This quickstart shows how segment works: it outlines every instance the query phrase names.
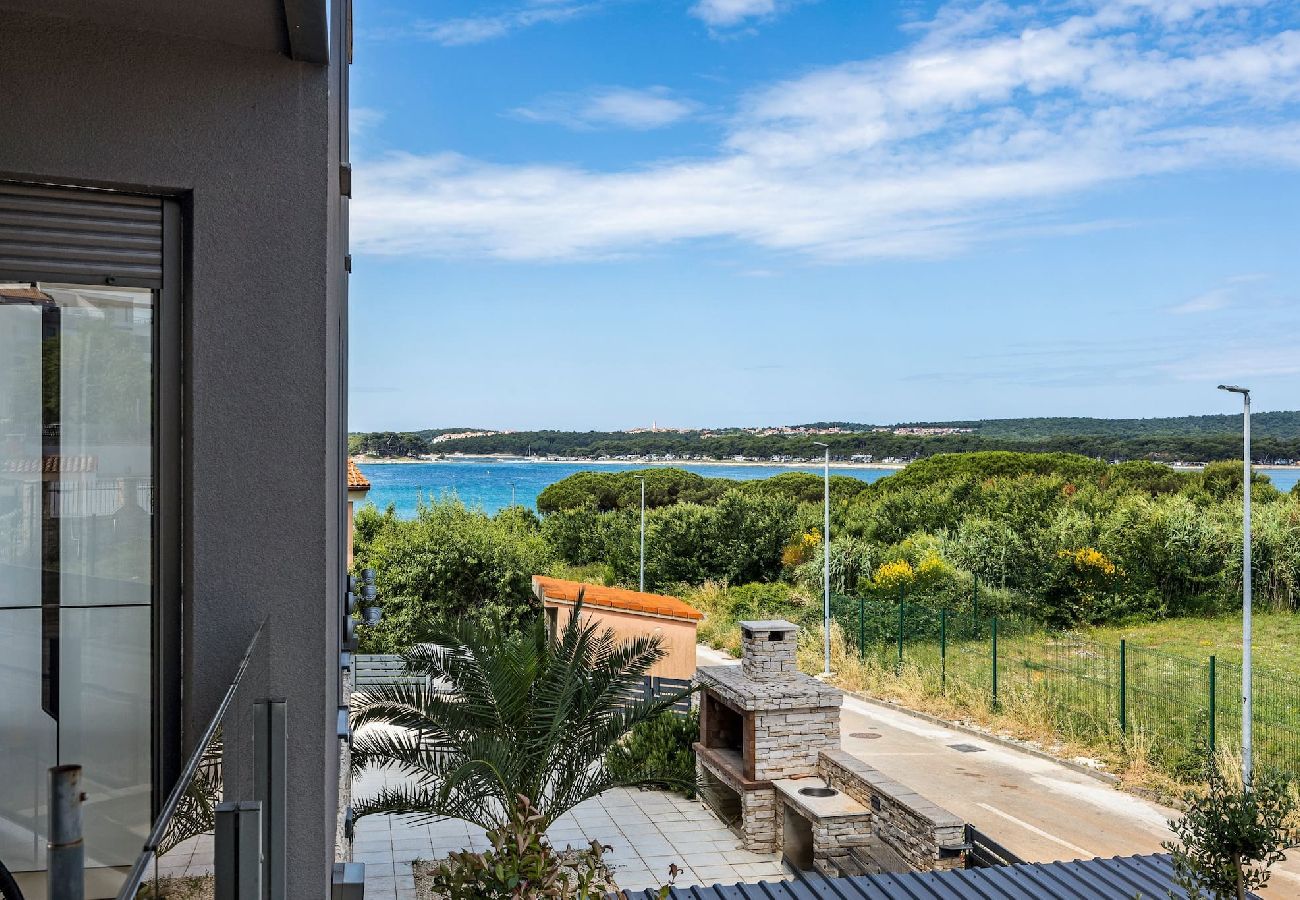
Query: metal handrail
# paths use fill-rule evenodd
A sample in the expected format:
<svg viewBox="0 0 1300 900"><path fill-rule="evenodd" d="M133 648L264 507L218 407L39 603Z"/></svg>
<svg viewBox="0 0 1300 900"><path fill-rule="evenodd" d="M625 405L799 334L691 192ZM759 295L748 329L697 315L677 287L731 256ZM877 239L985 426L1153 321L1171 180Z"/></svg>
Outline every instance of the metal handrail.
<svg viewBox="0 0 1300 900"><path fill-rule="evenodd" d="M194 777L202 761L205 751L225 716L252 658L258 640L266 623L264 618L251 639L233 678L215 712L195 746L181 774L164 804L132 869L117 896L117 900L132 900L144 878L149 862L154 858L188 786Z"/></svg>

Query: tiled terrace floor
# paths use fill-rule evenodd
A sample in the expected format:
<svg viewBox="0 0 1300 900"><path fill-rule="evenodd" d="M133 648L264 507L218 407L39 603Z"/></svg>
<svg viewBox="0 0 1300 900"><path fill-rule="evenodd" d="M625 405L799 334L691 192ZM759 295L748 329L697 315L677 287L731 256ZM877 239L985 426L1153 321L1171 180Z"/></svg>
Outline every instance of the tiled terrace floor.
<svg viewBox="0 0 1300 900"><path fill-rule="evenodd" d="M669 865L675 862L682 871L676 881L677 886L786 879L777 855L751 853L743 849L739 840L702 803L664 792L615 789L583 804L555 822L547 834L554 846L583 846L595 839L614 849L605 856L621 888L632 890L656 887L667 881ZM481 829L456 819L417 826L406 816L368 816L357 823L353 859L366 865L366 900L409 900L415 896L411 861L444 858L449 852L467 848L482 850L488 845ZM367 773L354 787L354 796L363 796L376 787L382 777Z"/></svg>

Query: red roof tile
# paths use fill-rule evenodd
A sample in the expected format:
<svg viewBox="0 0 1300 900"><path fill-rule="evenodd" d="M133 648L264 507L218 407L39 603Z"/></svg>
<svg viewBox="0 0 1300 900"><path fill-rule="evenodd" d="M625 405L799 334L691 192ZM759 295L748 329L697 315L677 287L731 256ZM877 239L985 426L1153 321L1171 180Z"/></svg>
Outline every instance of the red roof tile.
<svg viewBox="0 0 1300 900"><path fill-rule="evenodd" d="M355 463L350 458L347 463L347 490L366 491L371 488L371 484Z"/></svg>
<svg viewBox="0 0 1300 900"><path fill-rule="evenodd" d="M583 602L587 606L651 614L690 620L699 620L703 618L703 614L679 598L559 579L543 576L533 576L534 592L545 599L571 603L576 601L579 591L583 591Z"/></svg>

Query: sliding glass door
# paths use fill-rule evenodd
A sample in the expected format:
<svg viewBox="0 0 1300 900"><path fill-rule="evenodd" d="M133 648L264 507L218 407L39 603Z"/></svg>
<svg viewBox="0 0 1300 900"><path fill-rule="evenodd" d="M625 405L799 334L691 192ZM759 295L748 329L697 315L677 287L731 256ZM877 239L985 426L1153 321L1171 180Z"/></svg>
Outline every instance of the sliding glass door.
<svg viewBox="0 0 1300 900"><path fill-rule="evenodd" d="M137 855L151 819L155 786L155 677L158 531L155 518L157 451L157 290L33 281L0 283L0 648L0 858L14 871L44 868L46 769L55 764L81 764L87 797L84 812L87 865L123 865Z"/></svg>

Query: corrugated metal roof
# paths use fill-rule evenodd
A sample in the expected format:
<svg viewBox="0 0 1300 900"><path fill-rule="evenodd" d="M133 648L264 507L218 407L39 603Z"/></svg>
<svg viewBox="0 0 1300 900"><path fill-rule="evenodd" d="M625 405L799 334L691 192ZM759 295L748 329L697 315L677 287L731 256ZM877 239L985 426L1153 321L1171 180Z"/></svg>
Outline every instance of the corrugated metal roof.
<svg viewBox="0 0 1300 900"><path fill-rule="evenodd" d="M1174 883L1172 862L1166 853L1065 862L1039 863L961 870L817 879L799 882L770 882L673 888L668 896L674 900L969 900L1132 900L1136 897L1189 899L1187 893ZM628 892L628 900L658 900L658 891Z"/></svg>

